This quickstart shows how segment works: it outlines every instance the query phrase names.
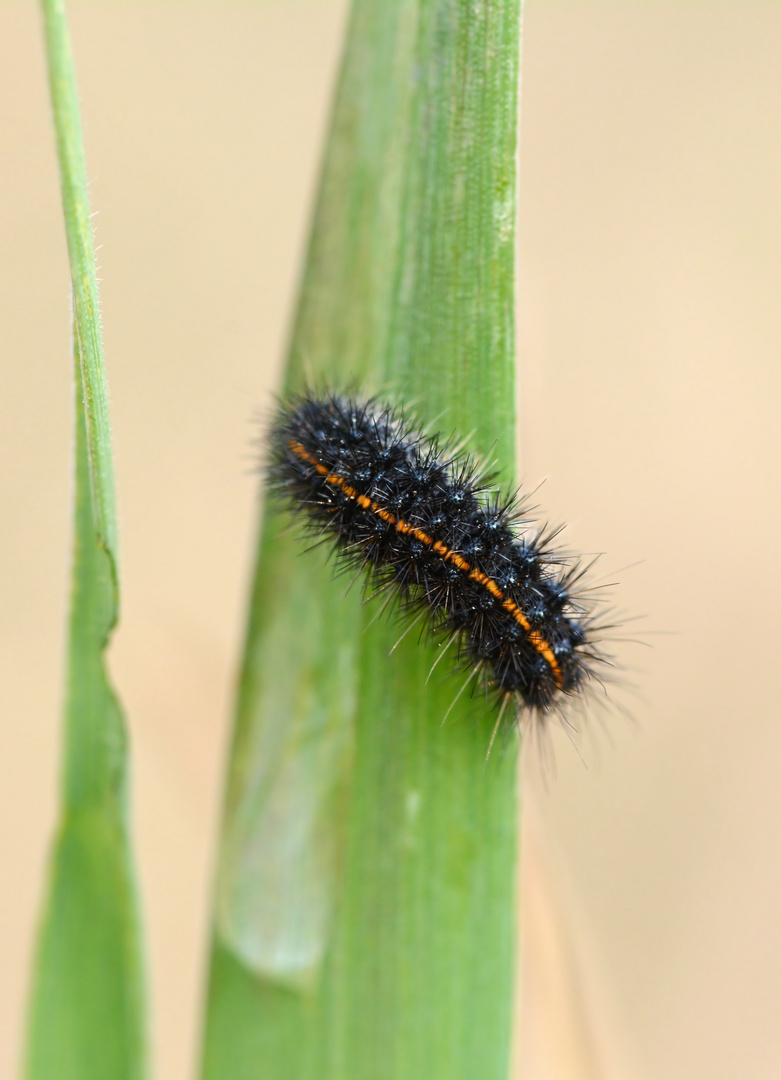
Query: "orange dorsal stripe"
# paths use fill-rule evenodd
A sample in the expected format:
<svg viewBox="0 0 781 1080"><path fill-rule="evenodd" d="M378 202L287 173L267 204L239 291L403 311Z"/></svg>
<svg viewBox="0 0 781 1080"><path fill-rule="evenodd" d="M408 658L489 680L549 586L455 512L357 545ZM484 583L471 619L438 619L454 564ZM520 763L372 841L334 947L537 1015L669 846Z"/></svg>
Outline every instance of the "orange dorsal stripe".
<svg viewBox="0 0 781 1080"><path fill-rule="evenodd" d="M533 629L526 615L512 599L506 596L494 580L477 568L470 565L468 561L441 541L435 539L425 532L398 517L375 501L360 493L348 483L345 478L336 473L332 473L299 443L291 438L288 446L298 458L310 465L322 476L327 484L338 489L362 508L374 514L401 534L411 536L431 549L445 561L455 566L469 578L483 586L515 620L523 629L530 644L549 665L558 689L563 687L563 675L550 643L537 631Z"/></svg>

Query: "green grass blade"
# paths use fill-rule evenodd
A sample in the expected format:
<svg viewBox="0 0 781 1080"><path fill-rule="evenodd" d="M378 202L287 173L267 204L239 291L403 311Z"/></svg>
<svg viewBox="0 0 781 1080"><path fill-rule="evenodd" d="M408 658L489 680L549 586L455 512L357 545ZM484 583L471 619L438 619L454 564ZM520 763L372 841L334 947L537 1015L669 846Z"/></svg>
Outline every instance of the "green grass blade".
<svg viewBox="0 0 781 1080"><path fill-rule="evenodd" d="M360 591L333 581L318 552L307 553L272 507L266 517L251 607L221 849L204 1061L205 1080L474 1078L503 1080L508 1070L513 965L516 834L515 743L483 765L492 721L466 693L441 725L461 682L440 675L425 683L435 652L410 634L389 657L399 628L361 605ZM354 0L290 356L288 387L312 377L317 385L385 392L446 432L473 433L472 448L500 464L510 484L514 457L513 284L516 119L520 0L494 0L478 6L461 0Z"/></svg>
<svg viewBox="0 0 781 1080"><path fill-rule="evenodd" d="M72 283L76 437L74 551L67 671L63 779L60 821L54 845L33 978L26 1065L27 1080L138 1080L145 1075L144 983L136 894L126 814L127 747L123 717L106 675L104 653L117 617L118 601L113 476L94 255L76 90L63 5L57 0L43 0L43 14Z"/></svg>

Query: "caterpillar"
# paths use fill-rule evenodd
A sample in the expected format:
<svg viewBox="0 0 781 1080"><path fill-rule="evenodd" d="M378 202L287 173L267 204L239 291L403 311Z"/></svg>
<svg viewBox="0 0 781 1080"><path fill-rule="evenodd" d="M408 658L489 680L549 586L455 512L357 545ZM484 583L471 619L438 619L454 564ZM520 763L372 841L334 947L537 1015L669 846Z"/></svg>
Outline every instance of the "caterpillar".
<svg viewBox="0 0 781 1080"><path fill-rule="evenodd" d="M584 571L580 562L567 560L551 546L558 532L532 527L517 496L502 499L496 492L495 475L482 470L475 460L436 435L422 434L408 418L375 398L363 401L336 394L318 397L306 392L281 404L270 430L269 483L317 536L330 536L340 565L366 571L372 590L395 589L404 615L424 614L432 636L454 641L458 665L478 671L504 712L508 700L542 718L582 691L605 658L597 644L592 603L576 590Z"/></svg>

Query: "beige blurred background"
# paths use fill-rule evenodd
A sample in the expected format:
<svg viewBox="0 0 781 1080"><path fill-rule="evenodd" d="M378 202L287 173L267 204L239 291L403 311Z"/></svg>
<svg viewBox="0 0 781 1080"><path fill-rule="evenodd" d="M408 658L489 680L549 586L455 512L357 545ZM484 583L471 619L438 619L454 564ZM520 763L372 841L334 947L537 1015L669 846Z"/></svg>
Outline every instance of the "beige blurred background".
<svg viewBox="0 0 781 1080"><path fill-rule="evenodd" d="M528 0L524 34L519 307L523 475L553 519L569 521L567 541L575 550L606 551L603 573L619 578L619 607L646 617L630 627L653 647L620 646L626 686L616 692L633 714L593 721L580 744L588 769L564 739L557 740L558 777L546 787L528 761L525 1008L515 1076L530 1080L612 1077L646 1080L768 1080L781 1076L781 731L778 697L781 557L779 501L781 337L781 4L573 3ZM209 874L257 510L252 441L279 369L344 18L343 3L71 5L98 242L120 508L124 611L111 662L132 729L135 821L150 949L157 1076L183 1080L194 1073L208 914ZM14 1073L44 858L54 819L69 533L70 406L67 271L36 9L27 3L0 6L0 483L3 511L0 554L0 1076Z"/></svg>

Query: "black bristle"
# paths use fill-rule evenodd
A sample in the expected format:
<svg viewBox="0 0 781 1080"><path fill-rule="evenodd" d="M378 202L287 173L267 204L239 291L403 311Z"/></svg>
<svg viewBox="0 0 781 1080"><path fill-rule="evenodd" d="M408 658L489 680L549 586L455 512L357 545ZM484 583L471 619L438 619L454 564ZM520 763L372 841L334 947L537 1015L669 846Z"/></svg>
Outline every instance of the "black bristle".
<svg viewBox="0 0 781 1080"><path fill-rule="evenodd" d="M513 695L518 706L543 715L558 706L562 698L580 691L593 672L594 658L602 659L589 633L592 621L589 604L571 592L580 568L549 547L559 531L529 529L514 498L503 504L492 496L493 476L484 474L468 456L450 451L435 436L421 436L405 418L375 400L363 402L336 395L323 398L302 396L282 406L270 433L270 481L295 510L306 516L312 533L332 535L338 557L346 567L367 569L373 592L391 584L398 594L405 613L427 612L432 633L457 638L459 662L471 670L479 663L489 686L501 701Z"/></svg>

